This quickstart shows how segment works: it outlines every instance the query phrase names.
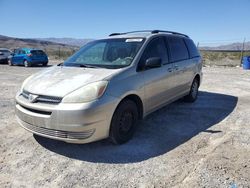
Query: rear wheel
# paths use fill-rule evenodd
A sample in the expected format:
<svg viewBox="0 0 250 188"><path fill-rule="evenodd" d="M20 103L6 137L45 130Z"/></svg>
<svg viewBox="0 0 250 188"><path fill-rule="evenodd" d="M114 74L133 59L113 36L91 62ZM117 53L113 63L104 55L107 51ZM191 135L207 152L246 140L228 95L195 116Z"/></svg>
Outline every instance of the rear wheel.
<svg viewBox="0 0 250 188"><path fill-rule="evenodd" d="M24 60L24 66L26 67L30 67L32 65L26 60Z"/></svg>
<svg viewBox="0 0 250 188"><path fill-rule="evenodd" d="M115 144L122 144L126 142L131 139L135 131L136 126L138 119L138 110L136 105L133 101L129 100L125 100L121 102L115 111L113 116L112 118L110 132L110 137L111 141Z"/></svg>
<svg viewBox="0 0 250 188"><path fill-rule="evenodd" d="M184 100L187 102L194 102L197 98L198 94L199 82L197 78L195 78L192 83L189 94L188 95L184 97Z"/></svg>
<svg viewBox="0 0 250 188"><path fill-rule="evenodd" d="M47 66L48 62L44 62L43 61L42 66Z"/></svg>
<svg viewBox="0 0 250 188"><path fill-rule="evenodd" d="M6 60L8 61L8 65L10 66L13 66L13 64L11 60L11 59Z"/></svg>

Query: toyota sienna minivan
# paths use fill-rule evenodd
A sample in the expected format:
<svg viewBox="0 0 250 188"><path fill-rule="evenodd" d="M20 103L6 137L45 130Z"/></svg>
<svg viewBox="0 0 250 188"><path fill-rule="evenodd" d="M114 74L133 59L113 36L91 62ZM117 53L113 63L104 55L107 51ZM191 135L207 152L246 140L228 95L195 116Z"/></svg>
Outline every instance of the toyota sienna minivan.
<svg viewBox="0 0 250 188"><path fill-rule="evenodd" d="M45 137L72 143L87 143L106 138L110 138L115 144L121 144L126 142L131 139L136 129L138 120L142 119L152 112L178 99L183 98L189 102L193 102L197 99L198 91L202 77L202 68L201 57L194 43L187 35L169 31L153 30L151 31L138 31L123 33L114 33L104 39L92 41L85 45L77 52L64 62L56 66L50 67L27 78L22 85L21 89L16 96L16 104L15 108L17 119L22 127L35 134Z"/></svg>

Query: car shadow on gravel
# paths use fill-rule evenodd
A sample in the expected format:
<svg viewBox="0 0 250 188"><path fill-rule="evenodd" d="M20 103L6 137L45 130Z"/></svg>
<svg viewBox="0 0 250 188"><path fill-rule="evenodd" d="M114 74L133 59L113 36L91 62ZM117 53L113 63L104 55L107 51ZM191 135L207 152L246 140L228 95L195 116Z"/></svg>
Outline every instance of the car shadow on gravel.
<svg viewBox="0 0 250 188"><path fill-rule="evenodd" d="M54 152L67 157L84 161L99 163L131 163L138 162L167 153L187 141L201 132L206 132L209 134L218 134L221 130L207 130L207 129L223 120L233 111L236 106L238 99L237 97L223 94L200 91L198 100L194 103L186 103L181 100L175 102L153 113L140 122L137 130L132 140L125 144L121 145L114 145L107 140L100 141L92 143L79 145L66 143L49 139L34 135L34 136L38 143L47 149Z"/></svg>

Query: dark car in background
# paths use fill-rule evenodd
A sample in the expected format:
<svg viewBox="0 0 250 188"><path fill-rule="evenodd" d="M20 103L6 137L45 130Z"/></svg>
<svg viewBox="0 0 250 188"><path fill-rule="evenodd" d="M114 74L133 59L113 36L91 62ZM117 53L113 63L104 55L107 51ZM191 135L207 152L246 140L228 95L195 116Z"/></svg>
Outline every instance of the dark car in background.
<svg viewBox="0 0 250 188"><path fill-rule="evenodd" d="M18 48L20 49L15 49L13 54L9 59L8 63L12 66L13 65L24 65L25 67L29 67L34 65L38 65L47 66L48 62L48 58L46 54L43 50L32 48Z"/></svg>
<svg viewBox="0 0 250 188"><path fill-rule="evenodd" d="M8 58L12 53L9 49L5 48L0 48L0 63L8 63Z"/></svg>

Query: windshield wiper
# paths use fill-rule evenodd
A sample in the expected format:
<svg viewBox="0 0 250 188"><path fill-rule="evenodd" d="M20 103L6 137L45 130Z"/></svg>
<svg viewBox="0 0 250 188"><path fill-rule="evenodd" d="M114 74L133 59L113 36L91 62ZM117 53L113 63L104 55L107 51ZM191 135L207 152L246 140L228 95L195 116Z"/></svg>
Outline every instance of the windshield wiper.
<svg viewBox="0 0 250 188"><path fill-rule="evenodd" d="M87 64L80 64L79 67L90 68L100 68L100 67Z"/></svg>
<svg viewBox="0 0 250 188"><path fill-rule="evenodd" d="M91 68L101 68L98 66L91 65L89 64L85 64L71 63L65 63L67 64L63 63L59 63L61 64L58 64L58 66L63 66L76 67Z"/></svg>

